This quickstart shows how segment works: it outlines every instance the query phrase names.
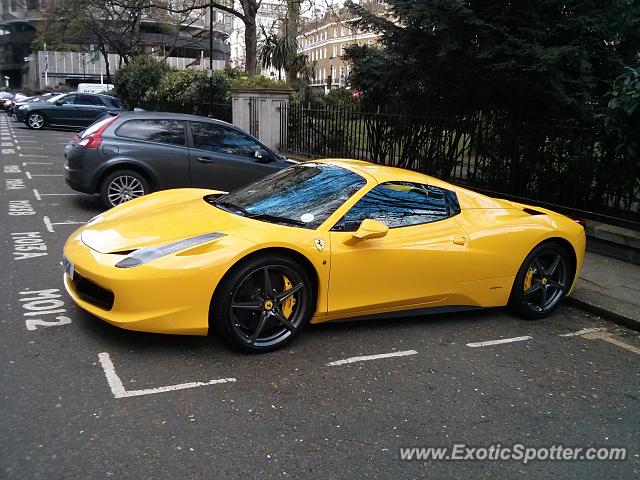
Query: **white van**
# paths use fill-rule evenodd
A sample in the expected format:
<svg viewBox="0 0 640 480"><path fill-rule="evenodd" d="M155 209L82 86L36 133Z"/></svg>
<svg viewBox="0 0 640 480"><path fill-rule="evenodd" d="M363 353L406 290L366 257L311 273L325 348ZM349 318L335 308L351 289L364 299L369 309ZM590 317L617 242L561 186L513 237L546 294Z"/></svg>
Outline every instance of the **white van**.
<svg viewBox="0 0 640 480"><path fill-rule="evenodd" d="M106 92L114 89L114 85L110 84L83 83L79 83L78 86L77 92L82 93L92 93L97 94Z"/></svg>

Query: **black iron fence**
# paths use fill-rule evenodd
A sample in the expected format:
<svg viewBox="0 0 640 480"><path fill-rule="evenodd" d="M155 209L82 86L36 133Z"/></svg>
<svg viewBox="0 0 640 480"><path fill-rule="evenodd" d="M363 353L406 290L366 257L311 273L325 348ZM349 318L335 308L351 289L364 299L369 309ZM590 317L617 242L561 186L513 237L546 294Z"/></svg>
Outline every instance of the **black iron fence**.
<svg viewBox="0 0 640 480"><path fill-rule="evenodd" d="M312 109L297 104L281 108L281 149L289 153L313 158L334 157L361 159L384 165L396 166L425 173L481 191L517 200L521 199L571 213L640 230L640 160L626 148L620 148L619 140L611 140L605 135L593 129L509 121L478 115L456 117L418 116L362 112L356 109Z"/></svg>
<svg viewBox="0 0 640 480"><path fill-rule="evenodd" d="M213 103L179 102L153 101L129 99L125 101L126 105L131 109L135 107L150 111L158 111L191 114L203 116L208 116L231 123L232 119L232 110L231 103Z"/></svg>

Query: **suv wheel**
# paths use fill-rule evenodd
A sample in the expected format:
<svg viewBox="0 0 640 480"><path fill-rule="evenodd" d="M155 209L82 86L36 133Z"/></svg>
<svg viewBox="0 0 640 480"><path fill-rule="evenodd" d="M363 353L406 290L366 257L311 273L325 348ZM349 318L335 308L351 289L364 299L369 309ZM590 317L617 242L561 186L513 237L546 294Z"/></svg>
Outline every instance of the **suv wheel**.
<svg viewBox="0 0 640 480"><path fill-rule="evenodd" d="M28 115L25 122L29 128L37 130L42 129L45 125L45 119L42 113L38 112L33 112Z"/></svg>

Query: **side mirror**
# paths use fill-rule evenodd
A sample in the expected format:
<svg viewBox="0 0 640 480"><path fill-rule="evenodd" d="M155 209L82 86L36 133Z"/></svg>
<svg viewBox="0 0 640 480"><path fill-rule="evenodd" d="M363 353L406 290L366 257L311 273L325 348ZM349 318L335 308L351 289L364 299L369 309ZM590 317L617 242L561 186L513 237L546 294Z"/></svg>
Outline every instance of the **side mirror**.
<svg viewBox="0 0 640 480"><path fill-rule="evenodd" d="M269 163L273 161L273 160L270 155L262 150L258 149L257 148L254 152L254 157L257 163Z"/></svg>
<svg viewBox="0 0 640 480"><path fill-rule="evenodd" d="M361 240L377 238L383 237L387 234L389 229L387 225L379 221L371 219L365 219L360 225L357 231L353 233L352 237Z"/></svg>

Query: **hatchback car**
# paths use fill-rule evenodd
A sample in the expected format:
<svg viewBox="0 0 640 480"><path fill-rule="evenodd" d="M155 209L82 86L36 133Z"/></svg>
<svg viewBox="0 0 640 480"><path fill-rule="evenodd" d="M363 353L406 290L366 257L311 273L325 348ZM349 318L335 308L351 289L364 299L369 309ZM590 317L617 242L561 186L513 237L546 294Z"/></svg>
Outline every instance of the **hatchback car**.
<svg viewBox="0 0 640 480"><path fill-rule="evenodd" d="M101 117L110 114L119 113L125 109L119 99L106 95L75 93L69 94L62 94L41 102L26 103L14 111L17 120L25 123L29 128L38 130L48 126L78 127L83 128L89 126Z"/></svg>
<svg viewBox="0 0 640 480"><path fill-rule="evenodd" d="M228 191L245 185L288 166L295 162L268 148L255 138L227 122L192 115L151 112L125 112L119 115L105 118L95 123L75 137L65 148L65 179L69 186L77 191L90 194L99 193L105 206L109 208L157 190L185 187L213 188Z"/></svg>

